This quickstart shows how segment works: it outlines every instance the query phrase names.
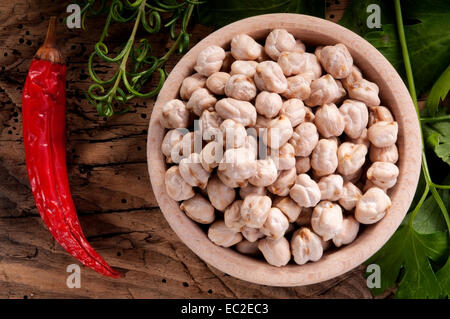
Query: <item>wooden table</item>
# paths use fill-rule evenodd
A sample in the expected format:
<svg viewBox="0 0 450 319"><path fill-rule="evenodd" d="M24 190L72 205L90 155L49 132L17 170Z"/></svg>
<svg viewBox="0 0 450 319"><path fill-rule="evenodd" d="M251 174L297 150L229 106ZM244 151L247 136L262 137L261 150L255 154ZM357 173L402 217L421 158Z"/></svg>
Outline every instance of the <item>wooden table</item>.
<svg viewBox="0 0 450 319"><path fill-rule="evenodd" d="M60 45L68 63L68 78L67 151L70 183L82 225L90 242L110 264L126 272L126 277L119 280L105 278L86 268L82 268L81 289L68 289L66 266L77 262L56 243L46 229L35 208L26 173L22 137L21 101L22 87L31 58L42 43L50 14L63 17L67 3L62 1L22 0L0 2L0 191L0 298L7 298L212 298L293 298L328 297L372 298L366 286L362 267L333 280L315 285L292 288L277 288L250 284L227 275L204 263L181 242L167 224L157 205L148 178L145 147L148 123L154 99L134 100L133 111L107 120L99 117L95 109L84 97L83 93L91 83L86 71L87 58L101 31L94 20L89 20L87 31L81 29L69 30L62 23L58 27ZM340 18L347 1L334 1L327 9L327 17L333 20ZM210 32L212 28L196 25L192 27L192 46ZM160 35L151 41L156 50L161 52L168 46L167 35ZM113 48L125 40L119 35L129 33L111 29L114 38L108 40ZM175 54L167 65L169 71L181 56ZM110 67L102 64L101 69L108 72ZM97 24L103 26L103 20Z"/></svg>

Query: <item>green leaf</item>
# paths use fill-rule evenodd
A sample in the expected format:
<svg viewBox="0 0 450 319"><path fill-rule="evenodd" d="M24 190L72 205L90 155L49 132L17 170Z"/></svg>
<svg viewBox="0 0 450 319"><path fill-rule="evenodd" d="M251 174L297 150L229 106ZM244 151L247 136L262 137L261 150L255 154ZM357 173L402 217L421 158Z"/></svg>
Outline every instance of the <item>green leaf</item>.
<svg viewBox="0 0 450 319"><path fill-rule="evenodd" d="M446 68L450 59L450 7L447 0L409 0L402 6L404 20L406 24L404 28L406 37L409 54L414 72L414 78L418 94L427 91ZM372 31L365 27L357 26L366 23L367 16L366 9L368 3L373 1L364 1L364 5L358 1L352 1L347 9L350 13L341 20L341 25L351 28L363 36L370 42L396 67L399 72L403 74L403 67L401 61L401 49L397 38L395 24L390 22L391 8L389 11L389 3L382 7L382 22L384 16L387 23L383 24L381 31Z"/></svg>
<svg viewBox="0 0 450 319"><path fill-rule="evenodd" d="M428 234L421 234L408 224L401 226L397 231L381 250L366 263L369 264L378 264L382 270L381 275L381 287L373 289L372 292L376 295L381 293L387 289L393 287L399 276L401 274L396 295L397 298L438 298L441 294L440 286L431 266L430 259L436 261L440 259L447 251L448 237L446 232L436 232Z"/></svg>
<svg viewBox="0 0 450 319"><path fill-rule="evenodd" d="M445 162L450 165L450 121L439 121L441 122L430 123L422 125L427 146L433 148L437 156L441 158Z"/></svg>
<svg viewBox="0 0 450 319"><path fill-rule="evenodd" d="M416 215L413 221L413 226L416 231L422 234L428 234L433 233L437 231L443 231L447 230L447 226L443 217L442 213L433 196L429 196L422 205ZM449 190L441 191L440 194L445 206L450 209L450 201Z"/></svg>
<svg viewBox="0 0 450 319"><path fill-rule="evenodd" d="M441 75L432 88L428 97L427 96L427 101L425 109L429 116L435 116L438 110L439 105L441 101L445 99L450 89L450 64L445 71Z"/></svg>
<svg viewBox="0 0 450 319"><path fill-rule="evenodd" d="M442 293L443 297L445 297L450 298L450 256L447 260L447 261L443 267L437 271L436 276L439 282L442 289Z"/></svg>
<svg viewBox="0 0 450 319"><path fill-rule="evenodd" d="M217 27L221 27L238 20L257 15L272 13L299 13L313 15L321 17L325 17L325 1L305 0L248 0L244 1L240 0L207 0L205 4L198 6L199 23Z"/></svg>

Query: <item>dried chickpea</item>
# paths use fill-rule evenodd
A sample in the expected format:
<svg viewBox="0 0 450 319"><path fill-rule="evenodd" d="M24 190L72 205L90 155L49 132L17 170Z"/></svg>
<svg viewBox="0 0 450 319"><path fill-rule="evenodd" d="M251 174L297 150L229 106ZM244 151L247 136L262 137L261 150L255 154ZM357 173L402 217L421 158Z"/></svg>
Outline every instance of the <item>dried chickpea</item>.
<svg viewBox="0 0 450 319"><path fill-rule="evenodd" d="M371 162L387 162L395 164L398 160L399 155L398 152L397 146L393 143L391 146L380 148L377 147L372 145L369 151L369 155Z"/></svg>
<svg viewBox="0 0 450 319"><path fill-rule="evenodd" d="M202 139L201 132L195 131L187 133L183 137L182 143L183 145L183 158L187 157L192 153L200 153L201 151L202 143Z"/></svg>
<svg viewBox="0 0 450 319"><path fill-rule="evenodd" d="M174 149L175 145L181 142L183 138L183 131L179 129L172 129L167 132L162 142L162 144L161 149L163 154L166 158L166 162L169 163L173 163L172 156L172 150Z"/></svg>
<svg viewBox="0 0 450 319"><path fill-rule="evenodd" d="M302 211L301 211L300 215L295 222L298 226L309 226L311 222L311 218L313 211L313 207L302 207Z"/></svg>
<svg viewBox="0 0 450 319"><path fill-rule="evenodd" d="M311 108L306 106L305 107L305 122L308 122L313 123L315 119L315 116Z"/></svg>
<svg viewBox="0 0 450 319"><path fill-rule="evenodd" d="M267 189L273 194L280 196L287 196L289 193L291 186L294 184L296 176L296 171L295 167L290 169L281 171L278 176L274 183L268 186Z"/></svg>
<svg viewBox="0 0 450 319"><path fill-rule="evenodd" d="M286 116L290 121L292 127L295 127L304 122L305 114L306 113L304 105L302 101L302 100L296 98L292 98L283 102L280 112L280 114L282 114Z"/></svg>
<svg viewBox="0 0 450 319"><path fill-rule="evenodd" d="M181 175L186 182L190 185L194 187L200 187L201 189L205 189L208 183L208 180L210 176L210 173L202 167L200 160L200 154L192 153L188 157L181 160L179 166L179 170Z"/></svg>
<svg viewBox="0 0 450 319"><path fill-rule="evenodd" d="M340 79L345 78L350 75L352 70L353 60L347 48L344 44L338 43L337 45L331 46L320 47L316 49L315 53L317 57L324 69L336 79Z"/></svg>
<svg viewBox="0 0 450 319"><path fill-rule="evenodd" d="M257 115L255 107L249 102L245 101L238 100L231 98L223 98L216 103L215 108L217 113L224 119L232 119L235 121L240 123L245 126L252 126L255 124Z"/></svg>
<svg viewBox="0 0 450 319"><path fill-rule="evenodd" d="M379 121L369 127L367 134L369 140L374 146L379 147L388 147L392 145L397 141L398 127L397 122L391 122Z"/></svg>
<svg viewBox="0 0 450 319"><path fill-rule="evenodd" d="M247 76L251 78L255 75L256 71L256 67L259 63L255 61L249 61L237 60L236 62L235 60L231 66L231 70L230 74L233 75L238 74L242 74Z"/></svg>
<svg viewBox="0 0 450 319"><path fill-rule="evenodd" d="M244 227L242 230L242 234L246 240L247 240L250 242L257 242L257 241L265 236L259 229L245 226Z"/></svg>
<svg viewBox="0 0 450 319"><path fill-rule="evenodd" d="M245 141L243 146L242 147L246 149L250 152L251 156L252 159L256 160L258 155L258 142L254 136L252 135L248 135L245 137Z"/></svg>
<svg viewBox="0 0 450 319"><path fill-rule="evenodd" d="M323 253L322 239L318 236L307 227L302 227L293 234L291 240L291 250L294 260L297 264L302 265L310 261L317 261L321 258Z"/></svg>
<svg viewBox="0 0 450 319"><path fill-rule="evenodd" d="M267 218L264 224L259 230L269 238L274 239L278 239L284 236L289 226L289 222L286 216L282 213L280 209L272 207L269 211Z"/></svg>
<svg viewBox="0 0 450 319"><path fill-rule="evenodd" d="M290 261L291 255L289 243L285 237L275 240L269 238L261 239L258 243L258 248L263 254L267 262L271 265L278 267L284 266Z"/></svg>
<svg viewBox="0 0 450 319"><path fill-rule="evenodd" d="M322 70L319 62L314 54L308 53L286 52L282 52L278 59L278 63L280 66L285 76L289 76L307 73L311 73L311 79L315 79L320 77L322 73Z"/></svg>
<svg viewBox="0 0 450 319"><path fill-rule="evenodd" d="M200 52L197 58L196 66L194 68L198 73L203 75L207 77L211 75L216 72L220 71L222 65L225 58L225 51L221 47L214 45L210 45Z"/></svg>
<svg viewBox="0 0 450 319"><path fill-rule="evenodd" d="M293 133L293 129L290 120L284 115L280 115L280 116L270 121L269 125L264 135L263 136L263 140L264 144L273 149L279 148L285 144L291 138Z"/></svg>
<svg viewBox="0 0 450 319"><path fill-rule="evenodd" d="M222 182L227 186L232 188L243 187L244 187L248 185L248 180L246 179L234 179L230 177L223 171L218 170L217 173L217 175Z"/></svg>
<svg viewBox="0 0 450 319"><path fill-rule="evenodd" d="M349 90L354 83L358 81L363 79L360 69L354 65L352 65L351 71L349 75L346 77L341 79L341 82L343 86L346 90Z"/></svg>
<svg viewBox="0 0 450 319"><path fill-rule="evenodd" d="M222 144L215 141L211 141L204 147L200 153L200 159L203 169L211 173L213 169L218 166L223 156L223 149Z"/></svg>
<svg viewBox="0 0 450 319"><path fill-rule="evenodd" d="M362 79L353 83L348 90L348 94L351 99L358 100L365 103L366 105L375 106L380 104L380 100L378 95L379 91L378 86L374 83L364 79Z"/></svg>
<svg viewBox="0 0 450 319"><path fill-rule="evenodd" d="M262 56L263 47L252 38L245 34L240 34L235 36L234 36L231 42L231 53L236 60L255 60Z"/></svg>
<svg viewBox="0 0 450 319"><path fill-rule="evenodd" d="M227 119L221 123L220 128L223 138L223 144L226 149L233 148L238 148L242 147L245 143L245 138L247 137L247 133L244 125L231 119Z"/></svg>
<svg viewBox="0 0 450 319"><path fill-rule="evenodd" d="M222 183L218 176L214 176L209 179L208 184L206 189L208 197L211 203L216 209L220 211L224 211L234 200L236 196L235 190L233 188L229 187Z"/></svg>
<svg viewBox="0 0 450 319"><path fill-rule="evenodd" d="M204 110L201 115L200 117L201 125L200 124L201 129L202 139L206 141L210 141L219 137L220 131L220 126L222 122L222 118L219 116L217 112L213 111Z"/></svg>
<svg viewBox="0 0 450 319"><path fill-rule="evenodd" d="M342 197L344 181L341 175L332 174L327 176L323 177L319 180L318 184L321 194L321 200L337 201Z"/></svg>
<svg viewBox="0 0 450 319"><path fill-rule="evenodd" d="M225 86L225 93L227 96L238 100L249 101L254 99L257 93L256 87L252 79L246 75L242 74L235 74L230 77Z"/></svg>
<svg viewBox="0 0 450 319"><path fill-rule="evenodd" d="M280 67L276 62L270 61L263 61L257 65L256 70L254 77L255 83L259 90L264 91L268 91L276 93L283 93L287 88L287 80L282 71Z"/></svg>
<svg viewBox="0 0 450 319"><path fill-rule="evenodd" d="M393 122L394 118L392 114L388 108L384 106L369 106L369 118L368 125L369 127L376 123L377 122L382 121L389 122Z"/></svg>
<svg viewBox="0 0 450 319"><path fill-rule="evenodd" d="M285 143L283 146L276 150L277 149L270 149L268 150L269 154L268 153L269 156L273 161L277 170L287 170L292 168L295 167L296 162L295 157L294 147L289 143Z"/></svg>
<svg viewBox="0 0 450 319"><path fill-rule="evenodd" d="M160 119L160 122L162 126L169 129L176 128L186 128L190 126L192 119L191 115L185 103L177 99L173 99L168 102L162 107L162 111Z"/></svg>
<svg viewBox="0 0 450 319"><path fill-rule="evenodd" d="M306 105L312 107L324 104L334 103L342 97L342 92L335 79L330 75L326 74L317 79L312 80L310 87L311 91L310 96L304 101Z"/></svg>
<svg viewBox="0 0 450 319"><path fill-rule="evenodd" d="M279 94L265 91L261 91L257 96L255 102L256 111L267 118L272 118L278 115L278 114L281 109L283 103L282 99ZM258 118L257 121L258 123Z"/></svg>
<svg viewBox="0 0 450 319"><path fill-rule="evenodd" d="M214 111L214 107L217 101L217 99L205 88L199 88L193 92L189 100L186 105L187 109L191 111L198 116L202 114L204 110Z"/></svg>
<svg viewBox="0 0 450 319"><path fill-rule="evenodd" d="M257 133L257 135L260 139L261 138L265 135L267 131L267 127L268 127L272 119L273 118L268 118L262 115L257 115L256 123L255 123L254 127Z"/></svg>
<svg viewBox="0 0 450 319"><path fill-rule="evenodd" d="M310 73L302 74L292 76L287 78L287 88L282 94L284 98L290 99L294 99L294 98L303 100L307 99L310 95L311 91L310 86L312 79Z"/></svg>
<svg viewBox="0 0 450 319"><path fill-rule="evenodd" d="M172 166L166 171L165 176L165 186L167 194L173 199L177 201L188 200L186 199L192 198L195 194L193 190L192 186L185 182L180 173L178 166Z"/></svg>
<svg viewBox="0 0 450 319"><path fill-rule="evenodd" d="M340 206L329 201L322 201L314 208L311 220L311 225L314 232L320 236L325 241L329 240L336 236L340 231L342 227L343 217L342 210Z"/></svg>
<svg viewBox="0 0 450 319"><path fill-rule="evenodd" d="M370 142L367 136L367 128L364 128L362 131L361 135L358 138L354 139L348 139L348 142L350 142L354 144L362 144L366 146L368 149L371 145Z"/></svg>
<svg viewBox="0 0 450 319"><path fill-rule="evenodd" d="M324 139L320 139L313 151L311 157L311 166L313 169L315 174L319 177L331 174L333 174L338 166L337 143L330 140Z"/></svg>
<svg viewBox="0 0 450 319"><path fill-rule="evenodd" d="M399 169L395 164L386 162L374 162L367 171L367 177L374 185L379 187L383 189L388 189L392 187L396 184L399 173Z"/></svg>
<svg viewBox="0 0 450 319"><path fill-rule="evenodd" d="M185 201L180 205L180 209L185 212L188 217L197 222L203 224L210 224L214 221L215 217L214 208L209 201L207 201L201 194L196 194L195 196Z"/></svg>
<svg viewBox="0 0 450 319"><path fill-rule="evenodd" d="M225 93L225 86L227 82L231 75L225 72L215 72L207 78L206 82L206 86L209 90L215 94L220 95L224 95Z"/></svg>
<svg viewBox="0 0 450 319"><path fill-rule="evenodd" d="M293 51L297 45L294 36L285 30L283 29L273 29L269 34L266 39L265 44L265 48L264 46L265 51L270 58L277 61L282 51Z"/></svg>
<svg viewBox="0 0 450 319"><path fill-rule="evenodd" d="M312 207L316 205L320 200L321 196L321 192L319 187L317 183L313 180L312 180L310 176L306 174L301 174L296 177L294 186L289 190L289 195L299 206L304 207Z"/></svg>
<svg viewBox="0 0 450 319"><path fill-rule="evenodd" d="M208 232L208 237L211 241L217 245L224 247L230 247L240 242L243 238L241 234L230 228L228 228L223 220L220 220L215 222L209 227Z"/></svg>
<svg viewBox="0 0 450 319"><path fill-rule="evenodd" d="M293 132L292 137L288 142L294 146L295 154L296 156L300 156L305 157L309 156L317 145L319 139L319 135L316 126L312 123L306 122L302 123L295 128Z"/></svg>
<svg viewBox="0 0 450 319"><path fill-rule="evenodd" d="M241 253L244 254L248 255L255 256L259 254L258 243L256 242L251 242L245 239L237 244L236 245L236 250Z"/></svg>
<svg viewBox="0 0 450 319"><path fill-rule="evenodd" d="M302 209L298 204L289 197L277 197L273 202L273 206L279 209L287 218L290 223L294 223L298 218L301 213Z"/></svg>
<svg viewBox="0 0 450 319"><path fill-rule="evenodd" d="M207 78L199 73L196 73L184 79L181 86L180 91L180 95L183 100L189 100L193 92L199 88L204 88L206 83Z"/></svg>
<svg viewBox="0 0 450 319"><path fill-rule="evenodd" d="M244 187L241 187L239 191L239 194L242 199L245 199L248 195L253 194L264 196L267 194L266 189L265 187L261 187L252 185L253 184L249 184Z"/></svg>
<svg viewBox="0 0 450 319"><path fill-rule="evenodd" d="M256 173L257 165L256 161L249 150L245 148L231 148L225 151L223 158L219 165L218 170L225 174L225 175L233 180L238 181L245 180L251 177Z"/></svg>
<svg viewBox="0 0 450 319"><path fill-rule="evenodd" d="M190 132L183 135L181 142L174 145L171 151L170 158L171 162L174 163L178 164L184 158L188 156L192 153L194 152L195 136L194 132Z"/></svg>
<svg viewBox="0 0 450 319"><path fill-rule="evenodd" d="M339 111L335 104L331 103L332 104L324 104L318 108L315 114L315 118L314 122L316 126L318 131L323 137L327 138L335 136L339 136L343 133L345 126L345 119Z"/></svg>
<svg viewBox="0 0 450 319"><path fill-rule="evenodd" d="M344 183L343 188L341 195L339 199L339 203L345 210L350 211L355 208L356 204L361 197L362 197L362 193L360 189L351 182L348 181Z"/></svg>
<svg viewBox="0 0 450 319"><path fill-rule="evenodd" d="M367 152L368 152L367 147L363 144L355 144L348 142L344 142L339 146L338 151L338 172L345 176L354 174L364 165Z"/></svg>
<svg viewBox="0 0 450 319"><path fill-rule="evenodd" d="M305 52L306 48L305 44L299 39L296 39L296 43L293 49L292 48L292 52L303 53Z"/></svg>
<svg viewBox="0 0 450 319"><path fill-rule="evenodd" d="M274 183L278 176L277 168L274 162L270 157L265 159L256 160L257 164L256 173L249 178L249 183L255 186L262 187L270 185Z"/></svg>
<svg viewBox="0 0 450 319"><path fill-rule="evenodd" d="M391 201L388 195L380 188L376 187L371 187L373 188L368 189L357 203L355 210L355 217L357 221L363 224L372 224L377 222L383 218L391 205Z"/></svg>
<svg viewBox="0 0 450 319"><path fill-rule="evenodd" d="M335 246L339 247L343 245L347 245L354 241L358 233L359 229L359 223L351 216L347 216L343 218L342 227L340 231L332 240Z"/></svg>
<svg viewBox="0 0 450 319"><path fill-rule="evenodd" d="M242 200L238 200L236 201L235 201L225 209L224 216L224 221L226 226L236 231L240 232L243 228L245 225L241 217L241 212L240 212L243 201Z"/></svg>
<svg viewBox="0 0 450 319"><path fill-rule="evenodd" d="M354 139L359 138L368 124L368 110L365 104L361 102L353 100L345 100L339 109L344 119L345 127L344 131L349 138Z"/></svg>
<svg viewBox="0 0 450 319"><path fill-rule="evenodd" d="M301 174L306 173L311 169L310 162L310 158L308 157L302 157L298 156L297 158L296 156L296 163L295 165L297 174Z"/></svg>
<svg viewBox="0 0 450 319"><path fill-rule="evenodd" d="M272 202L270 197L253 194L249 194L251 195L246 196L241 207L241 216L246 226L254 228L261 228L264 224L268 216L271 206Z"/></svg>

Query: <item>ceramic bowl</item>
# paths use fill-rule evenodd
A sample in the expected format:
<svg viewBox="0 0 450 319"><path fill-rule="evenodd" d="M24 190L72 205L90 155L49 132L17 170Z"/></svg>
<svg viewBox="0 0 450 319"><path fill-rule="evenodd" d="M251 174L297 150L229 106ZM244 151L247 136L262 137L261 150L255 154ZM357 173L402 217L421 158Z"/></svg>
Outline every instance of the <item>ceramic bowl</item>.
<svg viewBox="0 0 450 319"><path fill-rule="evenodd" d="M197 44L180 60L171 72L158 96L149 125L147 149L148 167L153 191L163 214L173 230L187 246L208 264L232 276L254 283L275 286L298 286L316 283L336 277L358 266L380 249L396 230L407 212L414 195L419 177L421 158L421 143L418 119L410 96L401 78L386 58L365 40L350 30L329 21L309 16L294 14L268 14L244 19L226 26L212 33ZM397 184L389 192L393 204L384 218L378 223L365 227L354 242L337 250L327 251L318 262L310 262L304 265L298 265L291 263L284 267L278 268L270 265L262 259L258 259L241 254L234 250L217 246L209 240L206 233L180 210L178 203L170 198L165 190L164 175L167 168L160 148L165 132L159 121L162 106L168 101L177 97L183 79L192 74L197 55L206 47L213 44L228 48L231 40L236 34L245 33L258 40L264 39L272 29L283 28L308 45L332 45L340 42L346 45L353 57L355 64L360 68L367 79L376 83L380 89L381 104L389 107L398 122L399 175Z"/></svg>

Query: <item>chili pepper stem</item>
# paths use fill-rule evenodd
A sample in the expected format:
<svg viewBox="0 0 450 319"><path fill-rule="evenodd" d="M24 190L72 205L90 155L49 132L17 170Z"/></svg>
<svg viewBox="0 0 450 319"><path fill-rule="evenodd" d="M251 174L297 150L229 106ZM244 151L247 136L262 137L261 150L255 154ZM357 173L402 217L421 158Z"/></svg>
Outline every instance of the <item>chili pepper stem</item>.
<svg viewBox="0 0 450 319"><path fill-rule="evenodd" d="M49 61L54 63L63 64L63 58L61 52L58 48L56 42L56 36L57 18L53 15L50 19L45 40L42 46L40 47L35 55L35 58Z"/></svg>

